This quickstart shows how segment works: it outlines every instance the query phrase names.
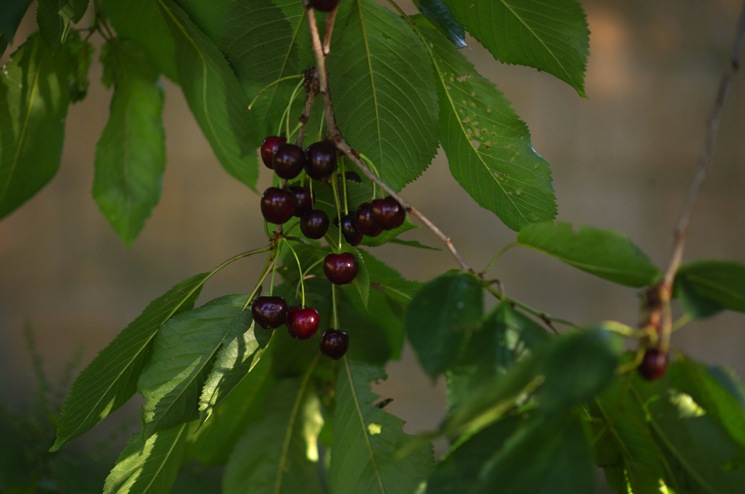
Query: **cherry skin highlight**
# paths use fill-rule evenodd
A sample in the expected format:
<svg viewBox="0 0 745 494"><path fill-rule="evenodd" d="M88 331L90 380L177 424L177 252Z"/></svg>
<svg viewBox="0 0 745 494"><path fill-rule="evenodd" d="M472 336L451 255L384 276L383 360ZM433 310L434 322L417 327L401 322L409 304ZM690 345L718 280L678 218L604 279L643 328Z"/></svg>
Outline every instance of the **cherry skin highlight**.
<svg viewBox="0 0 745 494"><path fill-rule="evenodd" d="M376 199L372 201L371 206L372 217L375 222L385 230L392 230L402 225L406 216L406 211L395 198L389 196L383 199Z"/></svg>
<svg viewBox="0 0 745 494"><path fill-rule="evenodd" d="M261 327L265 329L274 329L285 323L288 310L288 305L283 297L275 296L260 296L255 299L252 305L252 315L255 322Z"/></svg>
<svg viewBox="0 0 745 494"><path fill-rule="evenodd" d="M286 321L289 333L292 337L303 340L313 337L317 332L320 322L320 316L316 309L308 307L305 308L295 307L290 309L287 315Z"/></svg>
<svg viewBox="0 0 745 494"><path fill-rule="evenodd" d="M345 331L333 329L328 329L323 334L319 346L319 348L322 354L330 358L337 360L341 358L347 351L349 342L347 333Z"/></svg>
<svg viewBox="0 0 745 494"><path fill-rule="evenodd" d="M293 216L300 217L307 212L313 209L313 199L310 190L306 187L295 185L287 186L287 190L295 196L297 203Z"/></svg>
<svg viewBox="0 0 745 494"><path fill-rule="evenodd" d="M375 222L372 212L372 207L370 203L363 203L358 208L356 212L356 219L357 229L364 235L374 237L380 234L383 230L383 228Z"/></svg>
<svg viewBox="0 0 745 494"><path fill-rule="evenodd" d="M279 146L286 142L286 138L281 136L267 136L262 142L260 150L262 161L267 168L273 169L273 160Z"/></svg>
<svg viewBox="0 0 745 494"><path fill-rule="evenodd" d="M324 260L323 269L328 280L337 285L343 285L352 282L356 276L358 271L358 262L354 255L350 253L344 252L339 254L333 253L328 253Z"/></svg>
<svg viewBox="0 0 745 494"><path fill-rule="evenodd" d="M345 239L350 245L355 246L360 244L363 238L363 234L357 228L355 216L351 214L346 214L341 217L340 228Z"/></svg>
<svg viewBox="0 0 745 494"><path fill-rule="evenodd" d="M307 212L301 217L300 224L300 228L304 236L311 239L320 239L325 235L329 227L329 219L327 214L321 210L312 210Z"/></svg>
<svg viewBox="0 0 745 494"><path fill-rule="evenodd" d="M337 168L337 163L336 148L333 143L326 141L321 141L311 144L306 150L306 158L304 166L307 174L312 178L319 180L329 177Z"/></svg>
<svg viewBox="0 0 745 494"><path fill-rule="evenodd" d="M263 192L261 200L261 211L265 220L271 223L277 224L281 224L287 221L292 217L297 205L297 201L295 197L291 192L275 187L269 187Z"/></svg>
<svg viewBox="0 0 745 494"><path fill-rule="evenodd" d="M299 175L303 168L305 160L305 155L303 151L300 147L290 143L284 143L278 147L273 160L273 169L278 176L285 179L293 179Z"/></svg>

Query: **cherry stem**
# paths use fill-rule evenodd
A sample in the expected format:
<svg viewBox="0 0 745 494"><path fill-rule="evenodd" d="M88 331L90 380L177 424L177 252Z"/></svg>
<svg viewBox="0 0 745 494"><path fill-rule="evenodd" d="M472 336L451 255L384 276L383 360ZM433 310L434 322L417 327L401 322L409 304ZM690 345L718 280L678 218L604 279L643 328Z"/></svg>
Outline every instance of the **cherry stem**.
<svg viewBox="0 0 745 494"><path fill-rule="evenodd" d="M287 245L291 252L296 262L298 268L299 280L299 284L301 292L301 307L305 307L305 296L304 279L301 262L300 263L299 257L290 242L285 239L283 243Z"/></svg>
<svg viewBox="0 0 745 494"><path fill-rule="evenodd" d="M291 75L283 77L276 80L268 84L261 89L247 106L247 109L250 111L255 103L256 103L259 97L268 89L285 81L290 80L301 78L303 76L296 74Z"/></svg>
<svg viewBox="0 0 745 494"><path fill-rule="evenodd" d="M508 244L501 249L490 261L487 265L480 273L483 277L499 260L507 251L511 249L520 245L518 242L513 242Z"/></svg>
<svg viewBox="0 0 745 494"><path fill-rule="evenodd" d="M341 212L341 205L338 192L338 187L337 174L333 174L331 178L331 182L336 212L337 212L338 224L338 242L336 250L338 252L340 252L342 247L342 235Z"/></svg>
<svg viewBox="0 0 745 494"><path fill-rule="evenodd" d="M273 251L268 257L262 271L262 275L252 291L243 307L243 312L247 309L251 302L258 292L266 277L274 260L275 251L274 253L275 245L268 245L270 246L240 254L224 262L210 274L210 276L224 267L238 259L267 251Z"/></svg>
<svg viewBox="0 0 745 494"><path fill-rule="evenodd" d="M332 325L335 329L339 329L339 325L338 310L337 302L336 285L332 283L331 285L332 305Z"/></svg>

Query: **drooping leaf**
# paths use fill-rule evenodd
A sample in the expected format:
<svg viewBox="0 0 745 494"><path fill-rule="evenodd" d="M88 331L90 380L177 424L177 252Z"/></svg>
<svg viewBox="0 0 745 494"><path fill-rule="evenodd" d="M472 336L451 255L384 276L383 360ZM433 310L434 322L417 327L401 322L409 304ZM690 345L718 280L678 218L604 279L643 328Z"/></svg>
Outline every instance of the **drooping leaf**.
<svg viewBox="0 0 745 494"><path fill-rule="evenodd" d="M422 444L403 459L396 458L396 452L409 438L402 430L403 422L373 404L379 397L370 390L370 381L383 379L384 375L382 369L351 361L345 357L340 364L336 387L336 403L333 418L334 435L333 450L329 467L329 483L332 492L353 492L362 494L394 492L404 494L413 494L421 481L425 479L433 467L432 450L430 444Z"/></svg>
<svg viewBox="0 0 745 494"><path fill-rule="evenodd" d="M166 429L198 417L197 408L199 396L215 356L225 342L238 337L250 327L250 312L242 310L247 298L243 295L231 295L216 299L198 308L184 312L173 317L162 326L154 341L151 358L141 373L137 388L147 401L143 408L143 419L147 433Z"/></svg>
<svg viewBox="0 0 745 494"><path fill-rule="evenodd" d="M195 26L183 10L171 0L159 0L159 4L173 35L176 46L176 66L179 80L187 102L199 125L224 169L231 175L255 190L258 173L258 165L255 142L258 138L253 133L252 122L246 109L247 102L242 89L224 56L213 42Z"/></svg>
<svg viewBox="0 0 745 494"><path fill-rule="evenodd" d="M74 68L69 86L69 96L71 104L82 100L86 97L89 85L88 73L93 57L94 49L91 43L83 40L77 36L73 36L67 40L67 47L70 51Z"/></svg>
<svg viewBox="0 0 745 494"><path fill-rule="evenodd" d="M492 83L477 73L474 67L448 40L421 17L416 17L419 32L432 44L429 53L438 83L439 107L439 132L443 147L447 155L451 173L478 204L494 213L509 227L516 230L528 224L554 219L557 210L549 166L545 160L533 149L528 129L513 110L510 103Z"/></svg>
<svg viewBox="0 0 745 494"><path fill-rule="evenodd" d="M174 481L181 466L186 444L188 424L183 424L176 427L160 431L148 436L142 431L132 436L113 469L106 479L103 494L152 493L168 493Z"/></svg>
<svg viewBox="0 0 745 494"><path fill-rule="evenodd" d="M582 6L575 0L555 0L548 2L537 0L473 0L466 2L459 0L443 0L450 8L455 18L482 44L487 48L496 59L504 63L526 65L549 73L571 85L580 95L584 96L584 75L588 53L589 30Z"/></svg>
<svg viewBox="0 0 745 494"><path fill-rule="evenodd" d="M333 48L328 58L329 82L336 112L336 119L341 131L352 147L361 152L371 160L383 181L397 190L418 177L428 166L434 157L437 147L436 90L424 45L402 18L373 2L361 0L340 3L332 42Z"/></svg>
<svg viewBox="0 0 745 494"><path fill-rule="evenodd" d="M520 244L539 250L581 270L610 281L624 285L638 287L651 285L661 276L661 272L629 238L617 232L589 227L584 227L575 232L571 224L563 222L544 223L527 226L519 231L518 240Z"/></svg>
<svg viewBox="0 0 745 494"><path fill-rule="evenodd" d="M113 411L129 400L136 390L137 380L143 367L152 341L161 326L173 316L192 307L204 283L212 273L201 273L177 284L160 297L152 301L139 316L126 327L110 344L105 347L81 373L73 384L64 406L59 420L56 441L50 450L55 451L68 441L82 434L104 419Z"/></svg>
<svg viewBox="0 0 745 494"><path fill-rule="evenodd" d="M301 381L285 380L278 382L264 401L265 409L263 418L250 424L236 445L227 464L223 484L223 494L236 494L249 492L259 494L303 493L314 494L322 492L317 472L317 458L316 439L321 425L318 399L310 392L307 377Z"/></svg>
<svg viewBox="0 0 745 494"><path fill-rule="evenodd" d="M134 42L113 39L104 46L102 60L107 74L104 78L113 82L114 88L108 121L96 146L96 153L93 195L101 211L125 244L131 245L141 230L160 196L162 178L165 167L165 137L162 121L163 93L158 83L158 73L151 65L147 56Z"/></svg>
<svg viewBox="0 0 745 494"><path fill-rule="evenodd" d="M445 274L426 284L422 288L413 298L406 314L405 327L407 336L414 348L422 366L429 376L434 378L456 362L470 332L479 327L483 309L483 298L481 282L475 277L466 273L453 271Z"/></svg>
<svg viewBox="0 0 745 494"><path fill-rule="evenodd" d="M12 41L18 27L32 0L12 0L3 3L3 9L0 9L0 55L2 55L7 47Z"/></svg>
<svg viewBox="0 0 745 494"><path fill-rule="evenodd" d="M415 4L422 14L428 18L432 23L448 35L457 48L463 48L467 46L465 39L465 31L462 25L454 18L447 5L441 0L414 0Z"/></svg>
<svg viewBox="0 0 745 494"><path fill-rule="evenodd" d="M33 34L11 55L11 59L0 71L0 218L4 217L40 190L55 174L59 167L64 136L65 122L69 100L68 84L73 65L68 49L62 49L55 56L38 33Z"/></svg>
<svg viewBox="0 0 745 494"><path fill-rule="evenodd" d="M719 310L726 309L745 313L745 265L735 262L712 260L701 260L682 265L676 274L675 287L675 294L680 297L686 312L696 317L705 317Z"/></svg>
<svg viewBox="0 0 745 494"><path fill-rule="evenodd" d="M42 36L53 52L59 51L61 45L65 43L70 30L70 26L71 22L77 22L81 19L87 8L88 4L88 0L38 0L37 4L36 19Z"/></svg>

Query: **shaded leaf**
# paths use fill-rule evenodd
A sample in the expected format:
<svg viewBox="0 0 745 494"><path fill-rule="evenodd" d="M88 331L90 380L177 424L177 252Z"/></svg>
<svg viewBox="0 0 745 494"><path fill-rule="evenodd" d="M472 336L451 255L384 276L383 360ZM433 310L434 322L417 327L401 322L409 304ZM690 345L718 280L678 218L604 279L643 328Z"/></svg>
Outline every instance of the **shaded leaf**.
<svg viewBox="0 0 745 494"><path fill-rule="evenodd" d="M635 244L626 236L617 232L589 227L583 227L575 232L571 224L563 222L530 225L522 229L517 237L520 244L539 250L581 270L610 281L624 285L638 287L651 285L661 277L661 272Z"/></svg>
<svg viewBox="0 0 745 494"><path fill-rule="evenodd" d="M509 227L516 230L527 224L554 219L556 213L556 203L549 166L543 158L533 149L528 129L513 110L510 103L492 83L478 74L472 64L435 29L419 16L416 25L431 44L429 52L438 83L440 124L439 132L443 147L447 155L451 173L479 205L493 212Z"/></svg>
<svg viewBox="0 0 745 494"><path fill-rule="evenodd" d="M0 56L4 53L7 46L11 43L19 25L27 10L32 0L12 0L4 3L3 9L0 9Z"/></svg>
<svg viewBox="0 0 745 494"><path fill-rule="evenodd" d="M113 39L104 46L102 58L106 74L105 79L114 83L114 91L111 102L109 118L96 146L95 171L93 185L93 195L101 211L125 244L131 245L143 227L152 210L159 200L163 173L165 168L165 136L162 122L163 92L158 83L158 73L151 65L148 58L134 42Z"/></svg>
<svg viewBox="0 0 745 494"><path fill-rule="evenodd" d="M116 338L104 348L82 372L75 381L66 400L59 420L56 440L50 451L56 451L66 442L82 434L104 419L113 411L129 400L136 390L137 380L143 367L152 341L161 326L173 316L192 307L204 283L212 273L201 273L181 282L150 303L140 315L118 334Z"/></svg>
<svg viewBox="0 0 745 494"><path fill-rule="evenodd" d="M415 4L422 14L426 16L429 20L443 32L448 35L457 48L463 48L467 46L465 39L465 31L462 25L454 18L447 5L440 0L414 0Z"/></svg>
<svg viewBox="0 0 745 494"><path fill-rule="evenodd" d="M674 292L680 297L686 312L696 317L704 317L710 315L718 310L727 309L745 313L745 265L734 262L714 260L701 260L682 265L676 275Z"/></svg>

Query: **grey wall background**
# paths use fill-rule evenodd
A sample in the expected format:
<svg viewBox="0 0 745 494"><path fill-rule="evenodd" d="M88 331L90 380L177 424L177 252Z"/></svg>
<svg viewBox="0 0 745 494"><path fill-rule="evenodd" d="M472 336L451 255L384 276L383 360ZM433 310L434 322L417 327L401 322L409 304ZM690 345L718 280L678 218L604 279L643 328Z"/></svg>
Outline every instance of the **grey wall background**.
<svg viewBox="0 0 745 494"><path fill-rule="evenodd" d="M31 325L49 375L59 375L78 347L82 347L86 363L154 298L181 279L210 268L234 254L264 244L257 196L222 171L190 114L177 87L166 83L165 119L168 159L161 201L133 248L126 249L109 227L90 196L95 143L106 120L110 94L100 86L100 66L92 66L90 94L85 101L70 108L61 170L51 184L0 224L0 395L8 405L22 407L35 387L30 357L24 346L23 326ZM572 89L542 72L498 64L472 39L467 54L502 90L531 129L534 147L551 163L559 202L559 220L624 231L661 266L666 265L672 242L672 231L704 139L704 126L728 52L740 3L734 0L634 1L620 2L584 0L592 33L586 84L588 99L580 99ZM725 112L715 161L696 210L685 258L719 258L745 262L745 74L739 75ZM612 318L634 325L638 315L637 292L603 282L530 251L512 249L491 272L502 280L510 294L550 313L582 324ZM456 245L472 266L483 267L500 248L515 238L492 214L479 208L451 179L444 156L439 156L422 179L404 190L404 195L452 236ZM388 409L406 419L409 432L434 427L442 413L443 387L426 381L410 355L389 367L390 379L378 389L395 400ZM745 316L726 313L675 333L672 345L703 361L731 366L745 377ZM427 280L456 265L445 252L426 254L386 247L376 251L409 278ZM252 289L263 261L259 259L237 263L209 283L201 299ZM411 236L433 245L437 240L423 231ZM122 414L134 424L138 412L133 406ZM16 39L21 41L33 25L30 17ZM259 191L270 182L267 170L262 170Z"/></svg>

